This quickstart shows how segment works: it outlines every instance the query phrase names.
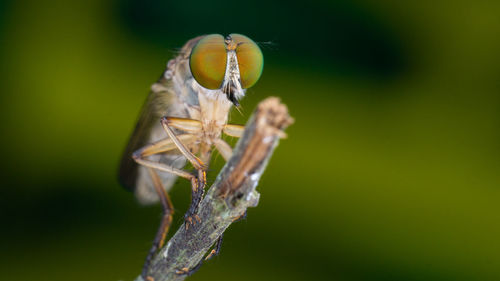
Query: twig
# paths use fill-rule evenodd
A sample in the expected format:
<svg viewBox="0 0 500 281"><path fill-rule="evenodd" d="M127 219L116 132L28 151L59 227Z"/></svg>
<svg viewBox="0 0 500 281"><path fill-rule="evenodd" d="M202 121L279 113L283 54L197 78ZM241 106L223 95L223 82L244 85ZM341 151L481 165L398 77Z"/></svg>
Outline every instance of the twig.
<svg viewBox="0 0 500 281"><path fill-rule="evenodd" d="M268 98L260 103L247 124L243 135L236 146L233 155L223 168L201 203L197 213L202 222L188 228L187 231L183 224L166 245L160 251L151 264L149 274L156 281L180 281L186 278L187 274L179 274L182 270L192 269L200 264L207 252L233 221L243 215L248 207L255 207L258 203L260 195L255 189L262 174L280 138L286 136L283 130L294 121L288 114L286 106L280 103L279 98ZM146 281L140 275L135 281Z"/></svg>

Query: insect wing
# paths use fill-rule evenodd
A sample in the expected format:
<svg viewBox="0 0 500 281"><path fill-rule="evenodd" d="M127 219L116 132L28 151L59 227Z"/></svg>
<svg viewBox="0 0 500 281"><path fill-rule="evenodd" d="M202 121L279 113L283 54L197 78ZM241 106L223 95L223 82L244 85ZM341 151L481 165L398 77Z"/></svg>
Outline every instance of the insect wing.
<svg viewBox="0 0 500 281"><path fill-rule="evenodd" d="M171 81L162 78L155 86L148 96L140 114L138 121L123 155L121 161L119 171L119 181L125 188L135 193L136 196L139 201L146 204L156 202L158 198L156 194L147 170L147 168L141 166L133 160L132 155L135 151L146 145L167 137L161 126L160 121L161 117L170 115L174 110L176 116L182 115L182 111L177 110L183 106L178 101L177 97L171 86ZM149 156L148 159L176 167L181 169L185 164L185 160L177 149L163 154ZM167 191L173 184L177 176L166 173L161 173L162 182Z"/></svg>

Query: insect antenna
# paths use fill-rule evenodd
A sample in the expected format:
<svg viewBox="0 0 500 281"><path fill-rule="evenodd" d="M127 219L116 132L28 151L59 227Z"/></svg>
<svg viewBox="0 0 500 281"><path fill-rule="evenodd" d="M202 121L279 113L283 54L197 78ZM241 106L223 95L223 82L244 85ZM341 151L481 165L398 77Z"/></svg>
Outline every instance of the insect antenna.
<svg viewBox="0 0 500 281"><path fill-rule="evenodd" d="M263 49L276 51L277 49L278 51L279 44L275 42L271 41L263 41L259 42L256 42L257 45Z"/></svg>

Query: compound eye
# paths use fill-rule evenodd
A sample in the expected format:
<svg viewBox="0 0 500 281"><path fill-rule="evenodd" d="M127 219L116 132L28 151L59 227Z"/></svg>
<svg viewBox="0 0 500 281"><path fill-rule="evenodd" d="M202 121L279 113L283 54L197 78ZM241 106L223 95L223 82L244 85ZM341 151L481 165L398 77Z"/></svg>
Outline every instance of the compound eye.
<svg viewBox="0 0 500 281"><path fill-rule="evenodd" d="M243 35L239 34L230 34L231 38L237 43L236 52L240 74L242 88L249 88L255 84L261 76L264 62L263 55L260 49L256 43L249 38Z"/></svg>
<svg viewBox="0 0 500 281"><path fill-rule="evenodd" d="M219 89L221 86L224 79L226 69L227 55L223 36L218 34L211 34L204 37L196 44L192 50L189 61L190 69L193 76L198 83L205 88L210 89Z"/></svg>

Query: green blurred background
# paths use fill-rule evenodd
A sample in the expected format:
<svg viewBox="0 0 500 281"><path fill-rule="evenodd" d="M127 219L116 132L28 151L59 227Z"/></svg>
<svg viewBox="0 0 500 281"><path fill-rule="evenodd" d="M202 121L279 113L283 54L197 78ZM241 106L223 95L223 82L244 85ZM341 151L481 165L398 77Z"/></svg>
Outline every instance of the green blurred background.
<svg viewBox="0 0 500 281"><path fill-rule="evenodd" d="M190 280L500 280L500 1L396 1L354 0L273 3L269 1L236 2L136 0L0 1L0 130L1 134L0 253L0 280L132 280L138 275L159 222L161 208L137 206L132 194L122 189L115 180L118 161L149 88L163 70L167 61L188 39L204 33L242 33L261 43L265 58L264 75L243 101L244 115L232 114L234 122L245 122L258 102L269 96L280 96L297 122L288 130L289 138L281 142L258 188L262 195L259 206L248 211L248 219L232 226L226 233L221 256L203 266ZM189 202L189 184L180 180L171 192L176 209L175 226L179 225ZM208 177L212 182L223 161L218 155Z"/></svg>

